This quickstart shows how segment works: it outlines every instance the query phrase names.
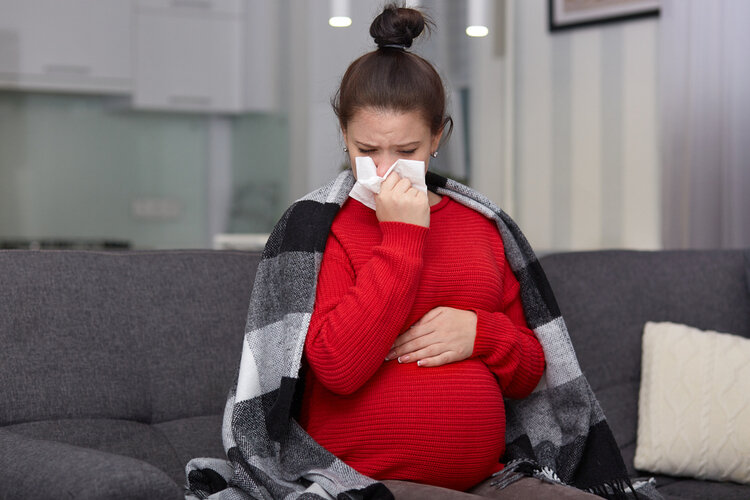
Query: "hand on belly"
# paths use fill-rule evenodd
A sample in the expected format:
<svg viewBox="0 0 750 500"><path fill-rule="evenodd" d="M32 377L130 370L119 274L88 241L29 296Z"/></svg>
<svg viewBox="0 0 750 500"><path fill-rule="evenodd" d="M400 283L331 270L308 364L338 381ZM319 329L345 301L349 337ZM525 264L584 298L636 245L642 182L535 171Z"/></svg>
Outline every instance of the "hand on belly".
<svg viewBox="0 0 750 500"><path fill-rule="evenodd" d="M391 350L386 357L387 361L398 359L399 363L416 363L421 367L435 367L464 360L470 357L473 351L476 335L477 317L474 312L448 307L438 307L431 310L397 338Z"/></svg>

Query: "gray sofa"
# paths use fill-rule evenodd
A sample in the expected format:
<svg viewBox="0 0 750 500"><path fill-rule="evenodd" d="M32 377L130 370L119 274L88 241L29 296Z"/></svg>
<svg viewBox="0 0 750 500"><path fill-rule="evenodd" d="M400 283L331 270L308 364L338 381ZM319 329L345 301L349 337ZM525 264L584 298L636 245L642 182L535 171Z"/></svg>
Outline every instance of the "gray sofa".
<svg viewBox="0 0 750 500"><path fill-rule="evenodd" d="M89 251L10 251L0 251L0 347L0 498L58 499L63 498L183 498L184 463L196 456L223 456L220 431L224 401L238 364L249 295L259 256L255 253L220 251L93 252ZM737 251L650 252L606 251L550 255L541 260L566 318L582 366L602 404L631 472L635 445L640 364L640 337L644 322L665 320L750 336L750 305L744 253ZM750 486L657 476L658 484L666 498L750 499Z"/></svg>

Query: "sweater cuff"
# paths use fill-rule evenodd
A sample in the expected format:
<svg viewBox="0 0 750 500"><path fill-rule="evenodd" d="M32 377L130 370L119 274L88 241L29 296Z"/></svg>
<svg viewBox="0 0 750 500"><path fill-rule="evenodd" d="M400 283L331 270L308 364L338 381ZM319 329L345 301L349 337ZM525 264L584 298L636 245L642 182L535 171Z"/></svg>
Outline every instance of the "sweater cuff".
<svg viewBox="0 0 750 500"><path fill-rule="evenodd" d="M515 326L512 322L505 314L499 313L491 313L483 310L471 309L477 316L477 328L472 357L487 356L501 349L507 350L508 346L508 342L513 342L515 336L508 336L505 332L515 332Z"/></svg>
<svg viewBox="0 0 750 500"><path fill-rule="evenodd" d="M429 228L417 225L400 222L393 222L389 221L380 223L380 227L382 234L381 246L389 248L394 248L398 249L400 254L406 257L422 257L425 244Z"/></svg>

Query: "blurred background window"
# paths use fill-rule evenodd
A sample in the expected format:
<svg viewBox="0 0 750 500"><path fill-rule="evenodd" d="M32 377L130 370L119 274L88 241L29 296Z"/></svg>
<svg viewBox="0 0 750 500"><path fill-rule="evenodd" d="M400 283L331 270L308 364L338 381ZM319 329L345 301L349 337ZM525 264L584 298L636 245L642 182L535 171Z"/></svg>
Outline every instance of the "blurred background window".
<svg viewBox="0 0 750 500"><path fill-rule="evenodd" d="M359 0L0 0L0 248L257 248L291 201L329 181L348 163L330 100L349 62L375 47L367 29L383 2ZM434 63L446 83L455 132L430 168L479 189L515 219L539 252L608 248L725 247L750 246L750 226L746 222L750 188L748 111L750 74L744 53L749 2L729 0L622 0L591 3L567 0L409 0L432 16L438 29L411 48ZM626 8L638 13L634 18L619 11Z"/></svg>

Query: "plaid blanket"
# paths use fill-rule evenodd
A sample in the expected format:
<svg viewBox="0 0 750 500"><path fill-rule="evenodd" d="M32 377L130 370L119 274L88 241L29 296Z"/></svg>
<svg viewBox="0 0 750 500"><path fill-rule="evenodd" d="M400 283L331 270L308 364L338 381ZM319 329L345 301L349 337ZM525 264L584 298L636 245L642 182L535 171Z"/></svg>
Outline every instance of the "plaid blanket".
<svg viewBox="0 0 750 500"><path fill-rule="evenodd" d="M316 295L317 276L331 224L355 183L350 171L342 172L335 180L294 203L277 223L264 250L253 287L238 376L226 403L222 434L228 460L197 458L187 465L188 498L261 499L299 498L382 499L393 498L384 485L359 474L314 441L294 419L300 405L303 349ZM538 388L525 400L506 400L506 468L497 476L496 485L501 488L525 474L576 486L606 497L635 496L617 446L600 407L580 369L562 317L540 264L517 225L487 198L465 186L428 172L427 184L433 191L463 204L495 221L504 243L507 258L521 286L522 301L529 327L533 329L545 351L546 369ZM647 497L658 498L658 494L642 491Z"/></svg>

